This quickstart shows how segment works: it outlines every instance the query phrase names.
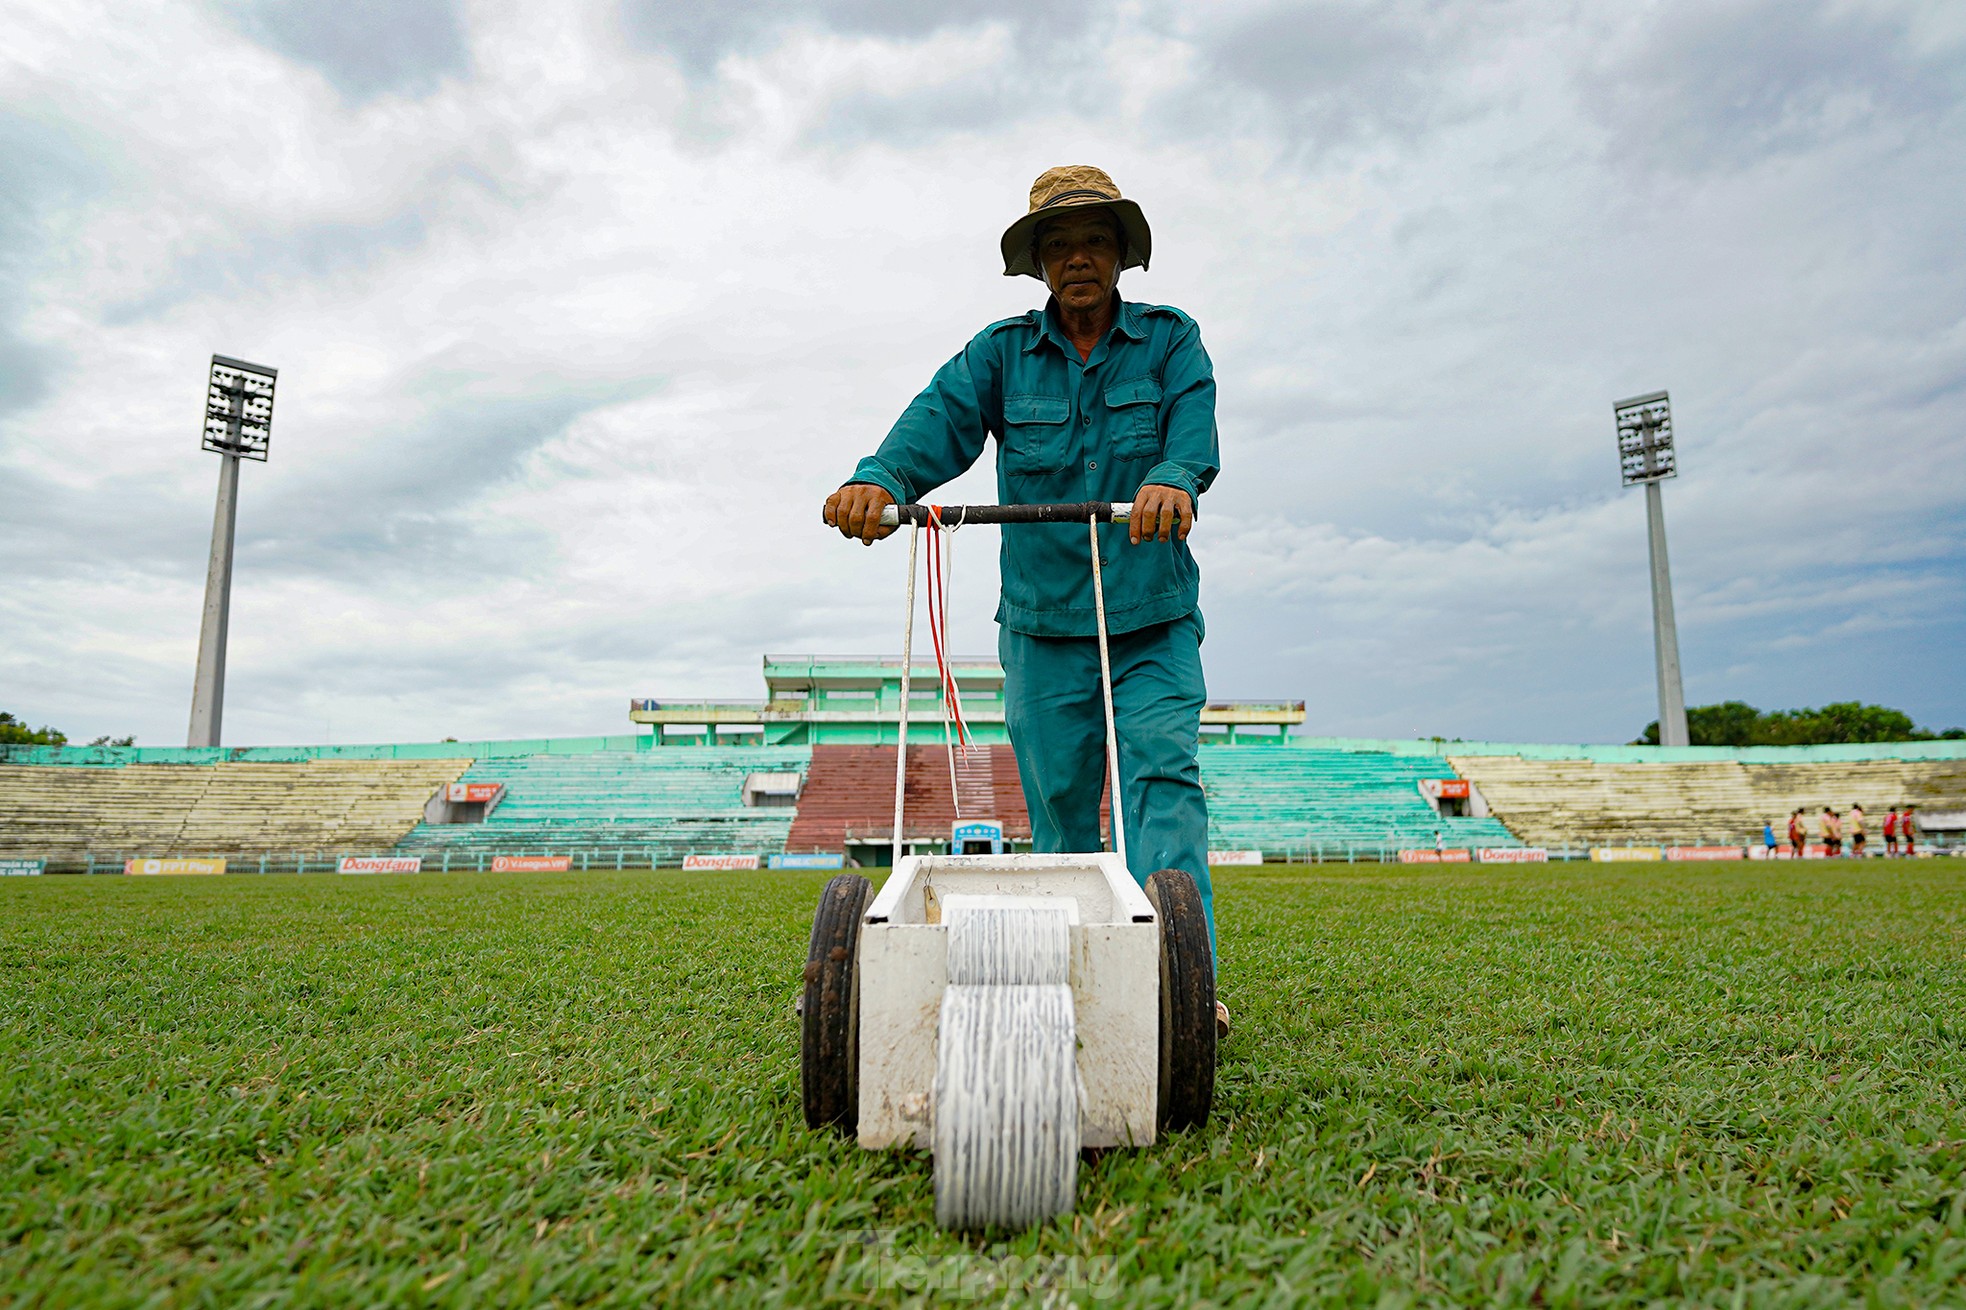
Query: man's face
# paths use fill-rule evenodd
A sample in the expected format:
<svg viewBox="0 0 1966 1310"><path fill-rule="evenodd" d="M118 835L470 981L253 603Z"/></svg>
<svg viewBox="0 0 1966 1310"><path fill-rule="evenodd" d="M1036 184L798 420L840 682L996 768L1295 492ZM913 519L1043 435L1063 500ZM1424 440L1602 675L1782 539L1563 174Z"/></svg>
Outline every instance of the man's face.
<svg viewBox="0 0 1966 1310"><path fill-rule="evenodd" d="M1046 281L1063 309L1078 311L1094 310L1105 304L1117 281L1121 254L1121 231L1116 219L1104 209L1082 213L1064 215L1043 224L1037 233L1037 256Z"/></svg>

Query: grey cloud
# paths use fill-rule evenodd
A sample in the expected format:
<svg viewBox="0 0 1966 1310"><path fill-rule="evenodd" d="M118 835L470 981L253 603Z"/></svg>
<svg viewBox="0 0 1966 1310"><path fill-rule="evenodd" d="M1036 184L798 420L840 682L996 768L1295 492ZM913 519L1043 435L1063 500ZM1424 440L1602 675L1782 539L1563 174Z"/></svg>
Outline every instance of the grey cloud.
<svg viewBox="0 0 1966 1310"><path fill-rule="evenodd" d="M31 286L48 257L59 253L66 239L64 218L101 190L103 169L87 146L62 122L0 112L0 213L0 417L31 407L47 395L51 380L65 360L61 352L23 336L20 328Z"/></svg>
<svg viewBox="0 0 1966 1310"><path fill-rule="evenodd" d="M1729 0L1723 3L1687 3L1664 9L1642 40L1587 76L1586 99L1612 128L1618 150L1680 172L1709 172L1735 168L1765 156L1796 153L1849 133L1890 121L1898 131L1953 110L1966 88L1966 48L1919 51L1904 15L1820 0Z"/></svg>
<svg viewBox="0 0 1966 1310"><path fill-rule="evenodd" d="M468 73L470 54L453 0L254 0L233 10L235 21L247 35L286 57L320 72L348 99L359 103L387 93L416 96L431 92L444 77Z"/></svg>
<svg viewBox="0 0 1966 1310"><path fill-rule="evenodd" d="M367 445L359 458L342 461L323 451L299 487L277 491L251 538L243 541L240 555L282 575L352 579L363 585L410 575L448 577L456 582L537 572L550 567L553 545L527 530L474 523L466 511L488 491L515 478L529 457L594 408L647 394L658 382L538 385L515 395L502 388L505 380L472 372L456 377L431 369L395 389L404 407L417 412L415 419L385 426L396 433L391 440ZM286 460L310 459L311 451L288 449Z"/></svg>
<svg viewBox="0 0 1966 1310"><path fill-rule="evenodd" d="M321 279L361 271L381 259L414 251L427 236L425 220L414 210L408 209L372 222L310 222L284 229L236 232L226 241L198 247L179 258L169 272L141 295L105 308L103 318L111 326L126 326L157 317L185 303L202 298L250 295L281 281Z"/></svg>
<svg viewBox="0 0 1966 1310"><path fill-rule="evenodd" d="M765 0L741 4L706 4L675 0L626 0L621 10L626 31L636 43L674 55L690 73L707 75L725 55L767 48L786 28L808 24L847 34L917 39L945 29L997 22L1009 23L1022 36L1059 39L1083 31L1097 5L1048 3L1044 0L947 0L943 3L922 3L918 0Z"/></svg>
<svg viewBox="0 0 1966 1310"><path fill-rule="evenodd" d="M1363 4L1340 0L1310 4L1279 4L1202 24L1192 36L1210 74L1207 85L1167 106L1170 123L1186 133L1215 129L1235 117L1235 93L1254 93L1299 145L1320 151L1390 132L1408 136L1435 122L1452 90L1447 73L1468 36L1442 5L1426 3Z"/></svg>

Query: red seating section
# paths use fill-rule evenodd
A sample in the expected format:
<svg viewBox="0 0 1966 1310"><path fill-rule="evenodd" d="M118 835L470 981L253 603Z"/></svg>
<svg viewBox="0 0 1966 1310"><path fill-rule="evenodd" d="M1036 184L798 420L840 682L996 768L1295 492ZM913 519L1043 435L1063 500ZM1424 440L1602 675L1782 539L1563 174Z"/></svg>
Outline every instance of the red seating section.
<svg viewBox="0 0 1966 1310"><path fill-rule="evenodd" d="M888 746L816 745L785 850L792 853L841 851L848 840L888 840L892 830L895 748ZM956 819L948 756L943 746L909 746L904 837L913 840L947 840ZM964 819L989 819L1003 823L1006 840L1029 841L1030 826L1012 749L1009 745L989 746L994 814L964 814Z"/></svg>

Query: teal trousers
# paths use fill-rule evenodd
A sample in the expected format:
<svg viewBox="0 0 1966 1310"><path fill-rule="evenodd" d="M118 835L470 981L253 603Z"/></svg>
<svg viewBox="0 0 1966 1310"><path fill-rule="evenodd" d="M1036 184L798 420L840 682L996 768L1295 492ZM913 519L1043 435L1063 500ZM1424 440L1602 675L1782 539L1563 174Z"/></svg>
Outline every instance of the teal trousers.
<svg viewBox="0 0 1966 1310"><path fill-rule="evenodd" d="M1207 857L1207 811L1198 762L1200 714L1206 697L1200 653L1203 630L1198 613L1171 621L1109 638L1128 868L1142 887L1155 871L1179 868L1193 875L1214 937L1212 894ZM1036 853L1094 852L1103 849L1100 804L1106 763L1104 715L1096 638L1037 637L1000 627L1000 656L1005 672L1006 719L1031 820Z"/></svg>

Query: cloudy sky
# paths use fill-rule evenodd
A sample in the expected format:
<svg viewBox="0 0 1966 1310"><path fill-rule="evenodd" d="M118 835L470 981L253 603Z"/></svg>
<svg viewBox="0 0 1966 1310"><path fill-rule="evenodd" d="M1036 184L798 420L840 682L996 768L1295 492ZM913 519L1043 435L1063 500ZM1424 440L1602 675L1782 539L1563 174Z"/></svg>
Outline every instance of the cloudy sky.
<svg viewBox="0 0 1966 1310"><path fill-rule="evenodd" d="M1761 0L1057 4L1030 0L765 0L755 3L233 0L145 5L0 1L0 707L69 732L184 741L218 460L198 450L205 366L214 350L281 369L272 461L243 469L226 727L228 744L626 732L630 696L758 695L761 653L896 651L905 553L827 538L817 507L938 365L982 325L1036 304L1039 285L1000 277L995 240L1046 165L1099 163L1149 212L1156 260L1121 289L1195 314L1218 369L1223 469L1197 534L1214 695L1305 697L1315 732L1623 741L1655 715L1642 494L1618 488L1611 402L1670 387L1684 474L1665 488L1689 703L1739 698L1773 709L1854 697L1902 707L1931 728L1966 723L1966 8L1952 0ZM959 540L957 648L993 653L994 542L982 528ZM992 499L983 468L941 498Z"/></svg>

